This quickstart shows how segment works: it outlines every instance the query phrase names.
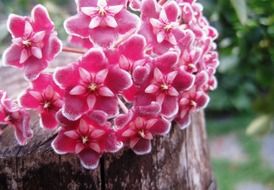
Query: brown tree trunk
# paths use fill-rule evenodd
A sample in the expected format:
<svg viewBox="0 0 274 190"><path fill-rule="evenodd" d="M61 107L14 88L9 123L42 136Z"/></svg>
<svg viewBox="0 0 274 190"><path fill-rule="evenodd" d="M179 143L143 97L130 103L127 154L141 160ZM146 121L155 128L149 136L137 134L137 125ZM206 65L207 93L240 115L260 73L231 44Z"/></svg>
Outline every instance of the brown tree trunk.
<svg viewBox="0 0 274 190"><path fill-rule="evenodd" d="M79 161L76 157L71 155L59 156L52 151L50 144L55 135L51 133L44 131L40 128L36 118L34 119L33 126L35 136L28 145L21 147L17 145L13 135L13 130L8 127L0 138L0 190L5 190L9 189L16 190L56 190L64 189L75 190L95 189L108 190L121 190L125 189L134 190L210 190L216 189L210 165L203 111L192 115L193 122L190 127L183 131L174 126L169 135L154 139L152 153L144 156L138 156L129 150L125 150L114 155L108 154L102 157L99 167L95 170L86 170L80 165ZM14 70L0 69L0 73L1 79L0 88L5 89L10 92L17 93L18 89L27 86L21 82L22 79L13 79L13 76L21 76Z"/></svg>

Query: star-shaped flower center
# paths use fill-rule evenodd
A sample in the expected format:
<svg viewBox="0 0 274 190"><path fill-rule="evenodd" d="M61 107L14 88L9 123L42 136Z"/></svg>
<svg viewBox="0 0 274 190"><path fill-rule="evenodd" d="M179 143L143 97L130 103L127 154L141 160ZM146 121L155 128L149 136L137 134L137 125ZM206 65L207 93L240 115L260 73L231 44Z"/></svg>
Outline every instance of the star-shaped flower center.
<svg viewBox="0 0 274 190"><path fill-rule="evenodd" d="M88 136L82 136L81 139L83 144L86 144L89 140Z"/></svg>
<svg viewBox="0 0 274 190"><path fill-rule="evenodd" d="M89 91L93 93L94 92L97 90L97 85L95 83L91 83L88 87Z"/></svg>

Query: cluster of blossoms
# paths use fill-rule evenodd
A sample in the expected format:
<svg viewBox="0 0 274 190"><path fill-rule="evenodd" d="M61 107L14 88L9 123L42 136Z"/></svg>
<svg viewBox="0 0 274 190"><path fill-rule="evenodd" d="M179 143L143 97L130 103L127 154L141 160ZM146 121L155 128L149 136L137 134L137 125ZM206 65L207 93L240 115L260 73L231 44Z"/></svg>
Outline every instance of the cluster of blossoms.
<svg viewBox="0 0 274 190"><path fill-rule="evenodd" d="M12 44L5 52L3 56L4 64L22 69L30 85L19 98L18 105L6 97L6 92L0 91L0 124L10 125L14 127L17 139L20 144L25 144L32 136L30 121L29 110L34 110L39 113L41 127L58 132L51 145L57 154L76 154L85 168L93 169L97 167L100 157L107 152L115 152L124 147L130 147L137 155L148 154L151 149L151 140L157 135L164 135L169 132L173 121L177 123L176 127L183 129L190 125L191 113L201 110L206 106L209 100L208 93L216 88L216 79L214 75L218 64L218 55L214 41L217 37L217 32L208 22L202 14L202 6L194 0L162 0L158 2L153 0L77 0L77 14L67 19L64 25L69 37L69 42L75 49L63 47L63 50L82 54L78 61L56 69L53 73L47 70L48 63L53 60L62 49L61 41L57 37L53 23L50 19L46 9L41 4L34 8L30 17L24 17L13 15L9 17L8 28L12 36ZM139 13L135 15L132 10Z"/></svg>

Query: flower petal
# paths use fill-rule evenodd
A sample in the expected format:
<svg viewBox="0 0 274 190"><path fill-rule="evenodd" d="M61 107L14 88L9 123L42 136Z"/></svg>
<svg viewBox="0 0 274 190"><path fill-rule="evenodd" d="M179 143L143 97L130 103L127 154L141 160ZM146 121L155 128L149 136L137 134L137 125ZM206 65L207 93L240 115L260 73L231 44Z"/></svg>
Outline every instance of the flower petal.
<svg viewBox="0 0 274 190"><path fill-rule="evenodd" d="M67 33L70 34L83 37L88 37L89 35L89 31L90 17L89 17L85 15L80 13L80 14L75 15L67 19L64 24L65 28Z"/></svg>
<svg viewBox="0 0 274 190"><path fill-rule="evenodd" d="M70 90L69 94L72 95L81 95L85 93L86 92L86 88L80 85L76 86Z"/></svg>
<svg viewBox="0 0 274 190"><path fill-rule="evenodd" d="M44 31L44 30L48 31L52 31L54 28L54 24L51 20L48 13L47 9L43 6L42 5L38 5L34 7L31 14L32 15L33 23L33 28L36 30Z"/></svg>
<svg viewBox="0 0 274 190"><path fill-rule="evenodd" d="M43 70L47 68L48 64L47 62L43 60L39 60L35 58L32 57L28 59L24 64L24 69L25 75L28 79L32 80L36 79Z"/></svg>
<svg viewBox="0 0 274 190"><path fill-rule="evenodd" d="M113 92L107 87L103 86L105 87L100 87L98 91L99 95L107 97L114 97L115 96Z"/></svg>
<svg viewBox="0 0 274 190"><path fill-rule="evenodd" d="M23 107L28 108L38 108L40 106L40 102L39 99L36 98L32 96L29 92L30 91L26 91L20 98L20 103Z"/></svg>
<svg viewBox="0 0 274 190"><path fill-rule="evenodd" d="M102 155L98 153L93 150L87 149L84 150L79 153L79 156L82 166L87 169L93 169L97 168L98 164L99 164L99 160L101 156Z"/></svg>
<svg viewBox="0 0 274 190"><path fill-rule="evenodd" d="M77 142L75 139L70 138L65 135L64 134L65 131L60 131L56 137L52 142L51 145L55 152L59 154L74 153Z"/></svg>
<svg viewBox="0 0 274 190"><path fill-rule="evenodd" d="M144 139L140 139L135 145L133 148L134 153L138 155L142 155L147 154L150 152L151 152L151 144L150 140Z"/></svg>
<svg viewBox="0 0 274 190"><path fill-rule="evenodd" d="M10 15L7 22L8 29L10 33L11 33L13 37L21 37L24 35L25 21L26 23L25 18L26 17L19 16L14 14L10 14Z"/></svg>
<svg viewBox="0 0 274 190"><path fill-rule="evenodd" d="M118 25L114 17L110 15L108 15L104 18L104 22L105 21L107 26L114 28L116 28Z"/></svg>
<svg viewBox="0 0 274 190"><path fill-rule="evenodd" d="M66 95L64 101L64 106L62 111L64 116L69 119L72 120L76 120L78 119L85 113L89 110L87 103L86 98L84 98L80 96L76 96Z"/></svg>
<svg viewBox="0 0 274 190"><path fill-rule="evenodd" d="M109 70L109 74L105 81L106 86L107 86L111 89L114 94L118 93L128 88L132 85L132 81L130 75L125 71L117 67L115 67Z"/></svg>
<svg viewBox="0 0 274 190"><path fill-rule="evenodd" d="M162 110L161 111L164 116L168 118L171 118L175 116L178 112L179 105L178 104L178 97L170 96L165 96L162 106Z"/></svg>
<svg viewBox="0 0 274 190"><path fill-rule="evenodd" d="M36 47L32 47L31 49L32 55L38 59L41 59L43 55L42 54L42 50L40 48Z"/></svg>
<svg viewBox="0 0 274 190"><path fill-rule="evenodd" d="M41 127L47 129L53 130L54 129L58 126L58 123L55 116L56 114L56 112L44 111L45 112L41 113Z"/></svg>
<svg viewBox="0 0 274 190"><path fill-rule="evenodd" d="M9 48L4 51L6 52L4 52L2 57L3 65L9 65L19 68L23 67L22 63L21 65L20 62L20 58L22 50L22 48L14 44L9 47Z"/></svg>

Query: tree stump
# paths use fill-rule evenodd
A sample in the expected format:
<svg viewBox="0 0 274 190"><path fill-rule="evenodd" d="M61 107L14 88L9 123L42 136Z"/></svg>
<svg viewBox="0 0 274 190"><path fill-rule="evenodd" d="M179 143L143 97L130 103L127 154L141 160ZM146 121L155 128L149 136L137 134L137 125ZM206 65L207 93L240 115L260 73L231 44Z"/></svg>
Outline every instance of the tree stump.
<svg viewBox="0 0 274 190"><path fill-rule="evenodd" d="M87 170L82 167L78 159L74 156L70 155L60 156L54 153L50 146L52 139L57 135L53 132L47 132L40 128L37 118L33 118L32 126L35 136L27 145L22 147L17 145L11 128L6 128L3 134L0 138L0 190L58 190L62 189L77 190L93 189L110 190L124 190L122 189L138 190L212 190L216 189L211 170L206 136L204 116L203 112L193 113L191 126L185 130L181 130L175 125L167 136L155 138L153 141L152 151L149 155L139 156L135 155L131 150L123 150L116 154L106 154L101 159L99 167L95 170ZM0 68L0 75L1 81L0 88L8 91L10 95L14 97L23 88L27 86L18 71L8 68Z"/></svg>

